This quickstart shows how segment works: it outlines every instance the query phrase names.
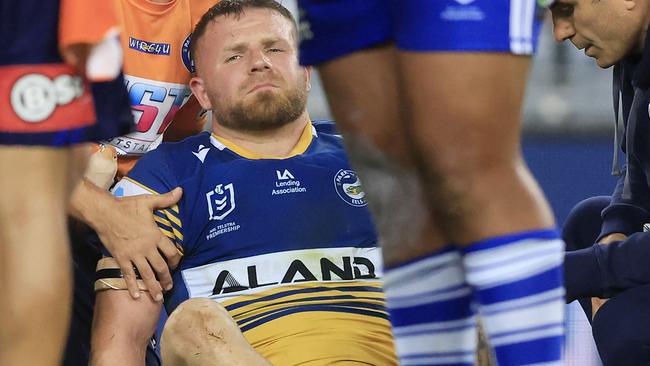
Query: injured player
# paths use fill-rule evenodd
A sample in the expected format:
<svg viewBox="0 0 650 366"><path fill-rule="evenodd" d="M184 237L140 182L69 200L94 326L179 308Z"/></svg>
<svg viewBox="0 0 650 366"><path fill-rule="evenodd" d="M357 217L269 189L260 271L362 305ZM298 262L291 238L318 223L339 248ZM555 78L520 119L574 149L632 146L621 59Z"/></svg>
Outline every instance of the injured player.
<svg viewBox="0 0 650 366"><path fill-rule="evenodd" d="M173 275L174 288L166 294L165 305L170 314L161 342L164 366L187 365L318 365L342 363L382 365L397 365L381 282L382 266L376 237L359 180L346 159L341 140L329 122L311 122L305 107L311 73L297 62L295 21L286 9L273 0L223 1L212 8L198 23L193 34L193 54L197 75L189 83L202 108L213 111L213 130L174 144L164 144L143 157L129 174L112 189L115 195L159 194L180 186L184 193L177 206L156 212L156 220L162 231L185 252ZM97 295L91 354L91 365L143 365L147 340L154 332L162 305L143 295L136 299L129 296L118 265L109 256L98 263Z"/></svg>

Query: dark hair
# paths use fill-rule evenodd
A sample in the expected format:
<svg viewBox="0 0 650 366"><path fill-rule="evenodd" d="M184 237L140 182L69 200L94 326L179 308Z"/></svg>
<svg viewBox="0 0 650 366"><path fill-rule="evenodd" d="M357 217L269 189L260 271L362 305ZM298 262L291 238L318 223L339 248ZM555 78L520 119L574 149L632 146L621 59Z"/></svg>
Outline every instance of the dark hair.
<svg viewBox="0 0 650 366"><path fill-rule="evenodd" d="M196 25L191 35L190 52L190 56L193 61L199 39L203 36L209 23L217 17L222 16L233 15L238 20L246 8L270 9L277 12L290 21L294 28L295 33L297 38L297 26L296 21L290 11L277 1L273 0L222 0L212 7L204 14Z"/></svg>

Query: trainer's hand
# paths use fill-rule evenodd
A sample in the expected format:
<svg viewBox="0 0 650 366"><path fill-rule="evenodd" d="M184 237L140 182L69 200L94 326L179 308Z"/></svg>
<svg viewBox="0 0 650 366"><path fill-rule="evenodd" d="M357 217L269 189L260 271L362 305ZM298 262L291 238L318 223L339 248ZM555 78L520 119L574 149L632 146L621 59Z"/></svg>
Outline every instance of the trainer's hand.
<svg viewBox="0 0 650 366"><path fill-rule="evenodd" d="M177 266L181 258L181 254L170 240L164 236L155 223L153 214L154 210L167 208L177 203L182 195L182 188L177 188L167 193L160 195L143 195L115 198L115 208L107 211L101 227L96 230L100 239L113 256L120 266L130 294L133 298L137 298L141 295L137 285L134 267L136 267L150 295L154 301L162 301L163 297L162 290L168 291L172 288L173 284L169 269ZM160 282L156 281L156 274Z"/></svg>
<svg viewBox="0 0 650 366"><path fill-rule="evenodd" d="M626 239L628 237L624 234L620 233L612 233L600 239L601 240L597 243L602 244L609 244L616 241L621 241ZM607 299L593 298L591 299L592 307L592 319L600 308L609 300Z"/></svg>
<svg viewBox="0 0 650 366"><path fill-rule="evenodd" d="M626 239L628 237L624 234L620 233L612 233L602 238L601 239L598 243L603 244L608 244L615 241L621 241Z"/></svg>

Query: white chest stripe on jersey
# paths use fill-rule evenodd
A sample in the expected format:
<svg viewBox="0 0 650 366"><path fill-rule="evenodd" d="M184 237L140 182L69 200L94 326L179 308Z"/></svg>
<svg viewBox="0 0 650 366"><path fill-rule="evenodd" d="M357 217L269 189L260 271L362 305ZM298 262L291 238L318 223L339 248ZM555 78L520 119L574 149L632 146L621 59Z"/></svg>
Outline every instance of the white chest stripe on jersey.
<svg viewBox="0 0 650 366"><path fill-rule="evenodd" d="M118 182L111 190L114 196L118 197L122 197L157 193L149 190L126 177Z"/></svg>
<svg viewBox="0 0 650 366"><path fill-rule="evenodd" d="M190 297L207 297L222 301L237 296L251 294L280 286L304 282L321 282L376 281L381 278L383 273L380 248L360 248L346 247L344 248L331 248L309 249L266 254L214 263L183 270L182 275Z"/></svg>

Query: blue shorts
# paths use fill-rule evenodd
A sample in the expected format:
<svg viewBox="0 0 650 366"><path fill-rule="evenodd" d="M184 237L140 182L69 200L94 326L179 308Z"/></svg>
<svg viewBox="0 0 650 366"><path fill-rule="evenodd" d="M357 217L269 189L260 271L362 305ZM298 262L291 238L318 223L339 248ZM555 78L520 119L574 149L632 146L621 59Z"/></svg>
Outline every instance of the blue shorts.
<svg viewBox="0 0 650 366"><path fill-rule="evenodd" d="M538 7L535 0L298 0L300 11L300 51L301 63L308 65L318 64L363 49L386 43L393 43L400 49L408 51L437 52L500 52L527 55L533 54L542 23L543 9Z"/></svg>
<svg viewBox="0 0 650 366"><path fill-rule="evenodd" d="M37 145L59 147L86 141L95 141L107 139L127 133L131 130L133 123L129 100L122 76L110 81L93 83L84 83L71 66L64 64L59 54L57 42L59 10L59 0L22 0L18 1L3 2L3 11L0 15L1 32L4 43L0 51L0 145Z"/></svg>

